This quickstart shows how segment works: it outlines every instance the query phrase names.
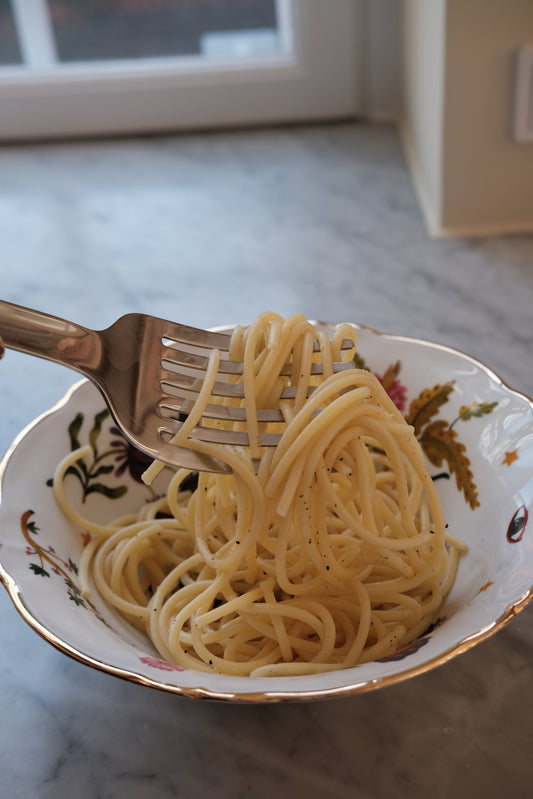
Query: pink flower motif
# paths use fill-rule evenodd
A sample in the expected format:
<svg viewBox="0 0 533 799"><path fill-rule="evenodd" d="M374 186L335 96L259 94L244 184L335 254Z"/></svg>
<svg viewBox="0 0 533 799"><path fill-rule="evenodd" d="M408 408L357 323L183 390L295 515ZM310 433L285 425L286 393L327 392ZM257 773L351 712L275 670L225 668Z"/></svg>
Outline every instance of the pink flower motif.
<svg viewBox="0 0 533 799"><path fill-rule="evenodd" d="M383 383L386 390L389 396L401 413L405 411L407 403L407 388L401 383L399 379L395 379L387 385L385 384L383 379L379 374L375 374L379 381Z"/></svg>
<svg viewBox="0 0 533 799"><path fill-rule="evenodd" d="M156 657L150 656L143 656L145 657L140 657L140 661L149 666L160 670L167 671L185 671L185 668L177 664L171 663L162 659Z"/></svg>

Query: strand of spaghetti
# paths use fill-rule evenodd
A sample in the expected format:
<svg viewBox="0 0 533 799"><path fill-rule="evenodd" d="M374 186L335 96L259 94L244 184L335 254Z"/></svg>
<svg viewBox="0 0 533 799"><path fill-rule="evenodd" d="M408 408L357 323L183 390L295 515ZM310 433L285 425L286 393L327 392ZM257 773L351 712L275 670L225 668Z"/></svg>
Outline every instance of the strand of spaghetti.
<svg viewBox="0 0 533 799"><path fill-rule="evenodd" d="M186 493L182 490L182 483L191 475L191 471L184 469L178 469L174 474L171 479L168 486L165 498L168 504L169 511L179 524L181 524L186 530L187 526L187 506L185 502Z"/></svg>
<svg viewBox="0 0 533 799"><path fill-rule="evenodd" d="M197 660L191 657L188 652L184 652L180 639L185 624L189 622L196 615L206 611L210 607L226 581L226 577L218 576L213 579L199 582L189 586L185 586L180 593L187 594L186 602L173 617L168 632L168 648L173 652L176 662L186 666L189 662ZM190 600L187 592L192 594ZM173 601L169 600L168 605Z"/></svg>
<svg viewBox="0 0 533 799"><path fill-rule="evenodd" d="M252 652L244 647L237 635L228 641L224 647L224 657L217 656L204 646L196 628L193 626L192 641L203 656L201 660L185 657L185 662L192 662L194 668L204 671L218 671L234 676L249 676L250 668L259 667L279 659L279 646L273 641L263 642L259 648L253 648Z"/></svg>
<svg viewBox="0 0 533 799"><path fill-rule="evenodd" d="M261 374L265 369L265 363L269 363L269 357L272 351L277 351L275 344L279 338L281 318L275 314L265 312L259 316L253 325L247 330L244 340L244 350L242 356L243 367L242 378L244 393L244 406L246 414L246 428L248 435L250 454L253 459L259 459L261 455L261 447L259 435L259 425L257 419L257 409L260 398L262 381ZM269 336L262 351L266 355L258 372L256 369L257 353L260 341L265 335L265 326L270 322L277 323L276 327L272 332L272 337ZM260 403L259 407L267 407Z"/></svg>
<svg viewBox="0 0 533 799"><path fill-rule="evenodd" d="M280 663L272 664L271 668L264 667L260 669L254 669L252 675L257 677L262 676L276 676L290 674L310 674L344 667L348 664L346 660L334 662L330 662L322 663L321 653L315 655L313 660L305 663L298 662L293 664L285 663ZM363 644L366 629L368 628L365 610L363 610L363 617L360 621L359 626L359 641L356 636L351 645L350 654L352 657L357 648ZM313 616L310 618L308 614L297 608L291 608L291 614L304 618L307 622L312 621ZM365 607L364 594L360 594L363 601ZM257 608L255 612L264 612Z"/></svg>
<svg viewBox="0 0 533 799"><path fill-rule="evenodd" d="M198 553L185 559L170 572L155 590L148 604L148 631L155 646L164 656L172 660L172 656L166 642L166 633L168 629L168 621L163 612L168 596L175 593L184 575L191 570L195 569L203 563L201 557Z"/></svg>
<svg viewBox="0 0 533 799"><path fill-rule="evenodd" d="M365 398L369 400L372 394L370 387L364 385L367 373L355 369L333 374L328 378L313 392L305 406L296 413L277 446L273 458L271 479L273 483L271 487L272 491L276 490L274 486L278 477L278 467L283 461L286 451L296 438L301 435L305 436L300 443L300 449L305 446L310 437L306 432L314 414L320 410L334 399L345 392L350 391L354 403Z"/></svg>
<svg viewBox="0 0 533 799"><path fill-rule="evenodd" d="M176 524L174 519L162 519L155 523L149 523L148 528L146 521L141 521L116 530L113 535L101 542L93 560L92 576L97 589L103 597L118 609L133 616L138 615L139 618L146 618L144 608L136 609L140 611L137 615L135 604L129 600L124 601L121 595L122 587L118 586L118 591L113 589L105 575L107 558L116 550L117 545L140 536L138 540L142 540L142 536L147 534L146 530L153 531L163 529Z"/></svg>
<svg viewBox="0 0 533 799"><path fill-rule="evenodd" d="M64 482L67 471L77 463L93 453L92 447L88 445L73 451L61 460L56 469L53 478L53 488L56 501L64 514L69 519L77 526L97 536L102 537L108 536L114 532L116 528L112 525L104 525L96 523L81 515L67 498L64 485Z"/></svg>
<svg viewBox="0 0 533 799"><path fill-rule="evenodd" d="M147 524L144 529L136 533L135 537L130 537L125 541L118 555L113 560L110 571L109 578L110 589L117 595L122 594L126 591L130 600L140 605L148 605L148 600L140 585L139 565L141 561L145 560L152 547L152 537L160 535L163 531L162 526L156 522Z"/></svg>
<svg viewBox="0 0 533 799"><path fill-rule="evenodd" d="M405 464L408 462L413 468L416 474L423 484L435 523L434 542L444 543L445 531L444 522L440 505L434 484L426 470L421 450L416 440L403 436L395 439L387 428L380 424L373 418L369 417L366 421L367 426L374 436L380 436L380 445L384 447L391 464L392 471L396 474L396 484L398 496L398 505L401 513L403 529L410 538L418 533L409 505L408 482L406 478ZM400 450L406 457L405 462L400 455Z"/></svg>
<svg viewBox="0 0 533 799"><path fill-rule="evenodd" d="M281 659L285 661L293 660L293 646L288 636L286 627L281 616L272 614L271 621L273 638L279 646ZM274 591L275 584L273 580L267 580L262 583L263 594L265 606L273 607L277 602Z"/></svg>
<svg viewBox="0 0 533 799"><path fill-rule="evenodd" d="M261 369L256 378L255 392L261 400L262 407L267 407L279 401L279 395L277 379L284 364L290 359L290 355L299 337L313 330L307 319L302 314L296 314L288 319L283 321L279 336L279 343L276 348L272 347L268 350L267 357ZM249 329L255 331L255 325Z"/></svg>
<svg viewBox="0 0 533 799"><path fill-rule="evenodd" d="M315 602L314 613L307 609L298 605L280 602L266 603L256 603L245 611L246 615L254 614L270 616L272 619L276 617L285 617L302 621L320 640L325 639L327 633L329 634L327 642L328 648L333 646L334 629L330 626L326 634L326 627L332 619L323 617L326 616L324 607Z"/></svg>
<svg viewBox="0 0 533 799"><path fill-rule="evenodd" d="M253 545L256 539L256 530L261 528L264 522L266 501L262 488L254 472L252 463L248 455L244 455L235 448L225 448L222 454L216 445L205 442L195 442L195 448L200 452L210 455L215 455L226 463L232 471L235 481L240 478L249 491L249 501L253 509L253 514L248 531L242 540L238 539L239 543L234 546L229 554L225 556L224 561L220 560L218 568L223 568L227 571L236 565ZM209 478L218 481L219 475Z"/></svg>
<svg viewBox="0 0 533 799"><path fill-rule="evenodd" d="M291 383L296 386L296 394L293 402L296 413L298 409L302 408L307 399L308 393L308 387L311 381L311 369L314 358L313 345L315 338L314 331L311 329L306 332L297 360L293 358L291 377Z"/></svg>
<svg viewBox="0 0 533 799"><path fill-rule="evenodd" d="M357 662L364 663L382 658L395 653L403 645L409 643L405 639L405 627L402 625L397 625L392 630L387 632L379 641L363 650Z"/></svg>
<svg viewBox="0 0 533 799"><path fill-rule="evenodd" d="M239 611L240 607L245 607L252 603L257 599L262 599L263 593L261 585L237 596L223 605L220 605L202 613L196 615L196 620L199 625L208 625L219 620L223 616Z"/></svg>
<svg viewBox="0 0 533 799"><path fill-rule="evenodd" d="M370 598L367 589L357 578L352 581L352 586L357 598L360 610L359 623L354 641L350 649L345 657L344 662L347 666L355 665L360 660L365 648L365 644L368 638L371 622L371 615L372 608Z"/></svg>
<svg viewBox="0 0 533 799"><path fill-rule="evenodd" d="M280 617L271 618L257 614L246 614L246 630L241 631L242 635L246 635L246 640L258 640L259 636L265 641L269 641L276 646L277 652L272 648L270 662L276 662L282 658L281 649L277 637L274 622L277 618L280 622ZM310 660L317 654L318 644L316 640L305 637L307 626L293 619L288 621L287 625L290 629L286 636L288 644L291 648L291 655L289 660ZM225 657L234 656L234 652L228 646L225 650ZM205 636L204 641L208 642Z"/></svg>
<svg viewBox="0 0 533 799"><path fill-rule="evenodd" d="M307 617L319 619L321 632L318 652L314 655L313 660L327 662L333 657L337 633L334 617L326 602L322 601L322 596L315 597L304 597L279 603L273 612L303 621Z"/></svg>
<svg viewBox="0 0 533 799"><path fill-rule="evenodd" d="M322 366L323 379L326 379L333 374L333 353L331 343L329 338L324 330L316 330L315 335L319 345L319 352L317 356L317 360Z"/></svg>
<svg viewBox="0 0 533 799"><path fill-rule="evenodd" d="M316 555L314 563L315 571L312 576L306 575L308 579L302 580L289 579L287 571L287 560L288 540L291 526L290 520L284 519L280 522L277 539L277 544L275 552L275 572L278 583L281 589L290 595L295 596L303 593L310 594L316 591L324 590L324 576L322 573L322 567L320 553L314 551L311 556Z"/></svg>
<svg viewBox="0 0 533 799"><path fill-rule="evenodd" d="M316 416L304 421L303 430L299 413L288 426L282 437L277 449L284 448L284 454L273 469L265 488L266 495L272 497L279 492L281 485L287 478L287 473L294 468L297 456L304 454L301 460L302 464L307 462L311 451L320 452L323 440L322 435L330 439L347 424L348 418L352 419L358 414L367 412L364 406L357 404L357 400L365 396L365 389L357 395L355 390L338 397L337 402L326 407ZM279 515L284 515L292 500L295 476L290 483L291 491L286 483L278 509Z"/></svg>
<svg viewBox="0 0 533 799"><path fill-rule="evenodd" d="M353 380L344 376L341 372L328 379L320 388L315 391L306 405L294 418L288 426L277 447L270 477L265 489L267 496L273 496L278 490L295 456L311 444L320 429L326 428L332 422L336 422L336 430L343 427L344 413L369 412L364 408L360 410L359 402L364 399L368 399L369 393L365 388L353 387ZM318 410L323 397L327 400L329 395L334 395L340 393L335 402L321 409L319 414L313 416L314 411ZM323 387L327 385L328 392Z"/></svg>
<svg viewBox="0 0 533 799"><path fill-rule="evenodd" d="M248 436L248 443L250 454L253 459L259 459L261 454L261 447L257 417L256 374L255 369L256 353L259 335L263 332L259 325L254 325L248 332L245 341L243 356L243 369L242 380L244 395L244 404L246 420L246 428Z"/></svg>
<svg viewBox="0 0 533 799"><path fill-rule="evenodd" d="M99 541L98 537L94 537L85 545L78 563L78 577L80 585L80 589L82 596L86 599L90 598L91 592L90 578L89 576L92 559L99 545Z"/></svg>
<svg viewBox="0 0 533 799"><path fill-rule="evenodd" d="M345 339L351 340L353 344L352 350L348 352L348 356L351 360L357 344L357 335L355 327L348 323L343 323L336 327L333 333L330 346L333 360L337 361L341 361L343 357L342 345Z"/></svg>
<svg viewBox="0 0 533 799"><path fill-rule="evenodd" d="M398 592L406 592L418 589L431 579L435 568L433 563L429 562L426 567L410 577L396 577L386 580L377 580L372 582L368 582L366 586L369 597L373 602L378 603L390 601L390 596Z"/></svg>
<svg viewBox="0 0 533 799"><path fill-rule="evenodd" d="M331 505L336 505L335 510L346 526L356 531L359 537L382 550L392 550L403 551L409 548L419 547L430 540L430 532L419 533L415 531L409 536L398 520L391 515L391 522L398 521L399 530L401 530L401 537L393 538L388 536L378 535L365 526L361 517L355 516L348 503L339 503L332 486L327 480L321 479L321 487L324 493L324 500ZM401 511L397 506L397 512Z"/></svg>

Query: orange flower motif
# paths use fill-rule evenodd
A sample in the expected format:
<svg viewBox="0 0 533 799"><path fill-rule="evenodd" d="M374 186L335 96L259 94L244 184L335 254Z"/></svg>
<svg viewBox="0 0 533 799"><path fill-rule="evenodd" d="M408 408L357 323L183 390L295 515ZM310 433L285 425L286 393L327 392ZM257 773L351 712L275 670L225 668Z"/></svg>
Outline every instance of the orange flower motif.
<svg viewBox="0 0 533 799"><path fill-rule="evenodd" d="M503 465L505 465L510 466L514 461L518 460L519 457L516 449L515 450L507 452L505 452L505 456L501 463Z"/></svg>

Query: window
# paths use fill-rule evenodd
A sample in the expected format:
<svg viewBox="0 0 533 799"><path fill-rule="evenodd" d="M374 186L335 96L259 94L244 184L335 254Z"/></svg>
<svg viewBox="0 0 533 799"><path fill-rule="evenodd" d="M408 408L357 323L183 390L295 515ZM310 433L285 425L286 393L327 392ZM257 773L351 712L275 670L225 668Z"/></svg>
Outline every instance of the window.
<svg viewBox="0 0 533 799"><path fill-rule="evenodd" d="M264 54L272 55L283 50L281 5L274 0L200 0L114 0L48 0L51 29L58 62L63 62L147 58L154 57L199 56L204 59L221 56L229 60Z"/></svg>
<svg viewBox="0 0 533 799"><path fill-rule="evenodd" d="M18 39L11 7L10 0L0 0L0 67L4 65L20 64L22 60Z"/></svg>
<svg viewBox="0 0 533 799"><path fill-rule="evenodd" d="M356 38L357 12L355 0L335 0L334 4L318 0L10 0L0 0L0 138L4 140L30 137L142 132L354 116L357 109Z"/></svg>

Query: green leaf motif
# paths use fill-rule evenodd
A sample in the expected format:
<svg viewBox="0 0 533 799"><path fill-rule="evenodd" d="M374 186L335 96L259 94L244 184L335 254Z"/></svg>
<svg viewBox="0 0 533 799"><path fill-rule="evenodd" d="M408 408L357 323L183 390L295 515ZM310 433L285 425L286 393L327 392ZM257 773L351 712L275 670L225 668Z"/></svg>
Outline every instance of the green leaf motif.
<svg viewBox="0 0 533 799"><path fill-rule="evenodd" d="M35 535L39 533L40 528L38 527L34 521L31 521L27 523L27 527L29 531Z"/></svg>
<svg viewBox="0 0 533 799"><path fill-rule="evenodd" d="M69 599L75 603L79 607L83 607L84 609L88 609L90 604L83 596L78 586L68 578L64 580L67 587Z"/></svg>
<svg viewBox="0 0 533 799"><path fill-rule="evenodd" d="M76 460L75 468L78 469L81 475L80 479L83 481L88 479L89 471L87 465L83 459Z"/></svg>
<svg viewBox="0 0 533 799"><path fill-rule="evenodd" d="M68 562L69 566L77 576L78 573L78 568L76 564L69 557Z"/></svg>
<svg viewBox="0 0 533 799"><path fill-rule="evenodd" d="M459 419L462 421L467 421L473 418L479 418L490 413L497 407L498 403L497 401L491 403L483 402L478 404L474 403L468 406L463 406L459 411Z"/></svg>
<svg viewBox="0 0 533 799"><path fill-rule="evenodd" d="M87 609L87 603L80 590L78 586L70 579L66 578L65 583L68 589L68 595L70 600L74 602L78 606Z"/></svg>
<svg viewBox="0 0 533 799"><path fill-rule="evenodd" d="M105 408L94 415L93 424L88 436L89 442L93 453L91 457L79 459L68 467L64 474L74 476L79 482L82 489L82 503L90 493L98 493L112 499L120 498L127 490L127 486L123 485L115 488L107 487L102 482L93 482L106 475L112 475L116 468L117 455L124 457L123 452L124 448L117 451L117 447L113 443L107 451L99 453L97 449L98 441L103 429L103 424L110 414L109 409ZM70 441L71 451L81 448L80 435L85 419L84 413L78 412L67 428ZM47 486L53 487L53 477L46 481ZM102 463L105 459L108 463ZM110 458L113 462L109 463Z"/></svg>
<svg viewBox="0 0 533 799"><path fill-rule="evenodd" d="M102 428L102 423L109 415L108 409L105 409L95 415L94 419L94 423L92 428L89 434L89 442L96 456L97 452L97 441L101 432Z"/></svg>
<svg viewBox="0 0 533 799"><path fill-rule="evenodd" d="M78 606L85 608L87 607L85 600L81 597L77 595L75 595L69 594L69 599L75 603Z"/></svg>
<svg viewBox="0 0 533 799"><path fill-rule="evenodd" d="M71 447L71 451L80 448L79 433L84 420L84 417L83 413L79 412L71 423L68 428L68 432L70 439Z"/></svg>
<svg viewBox="0 0 533 799"><path fill-rule="evenodd" d="M116 499L122 497L127 491L127 487L123 485L115 487L109 487L102 483L94 483L87 487L86 494L88 495L92 493L99 493L111 499Z"/></svg>
<svg viewBox="0 0 533 799"><path fill-rule="evenodd" d="M44 577L50 577L50 573L46 570L41 566L37 564L31 563L29 567L35 574Z"/></svg>
<svg viewBox="0 0 533 799"><path fill-rule="evenodd" d="M112 465L102 465L92 472L91 477L94 478L99 476L100 475L105 474L109 474L114 470L114 466Z"/></svg>
<svg viewBox="0 0 533 799"><path fill-rule="evenodd" d="M74 465L70 465L66 471L64 476L68 475L72 475L76 477L79 481L83 483L83 475L81 471ZM53 485L53 480L52 478L51 484Z"/></svg>
<svg viewBox="0 0 533 799"><path fill-rule="evenodd" d="M361 355L357 352L354 354L353 361L354 363L356 368L361 369L367 371L371 371L370 369Z"/></svg>

